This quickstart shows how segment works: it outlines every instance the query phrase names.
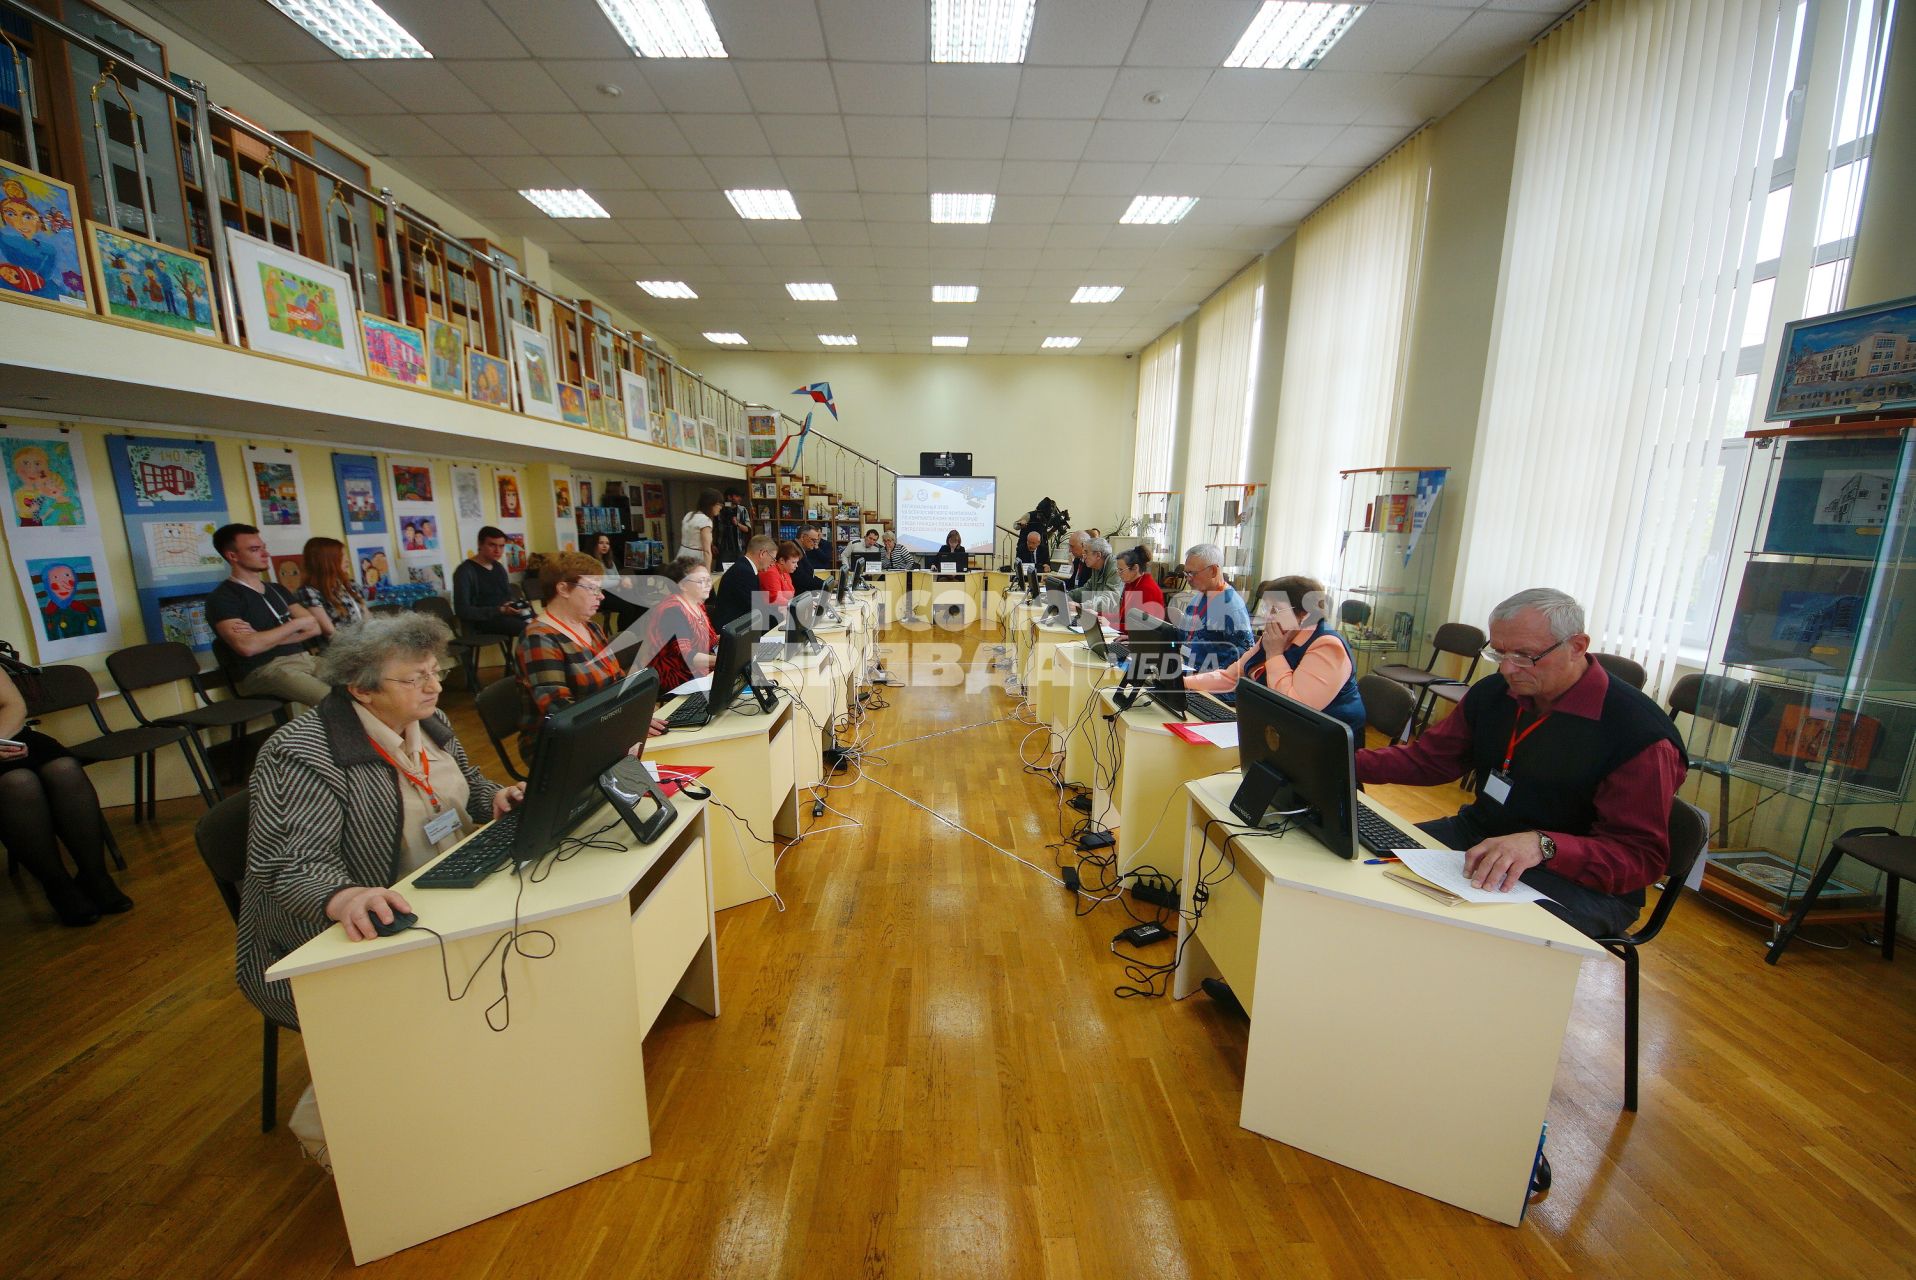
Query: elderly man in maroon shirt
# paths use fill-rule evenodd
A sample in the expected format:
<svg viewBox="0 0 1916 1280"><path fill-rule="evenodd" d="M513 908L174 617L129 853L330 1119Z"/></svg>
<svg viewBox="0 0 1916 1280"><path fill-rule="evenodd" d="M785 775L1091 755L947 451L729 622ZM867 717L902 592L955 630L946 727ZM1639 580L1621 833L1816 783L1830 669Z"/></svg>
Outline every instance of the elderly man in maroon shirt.
<svg viewBox="0 0 1916 1280"><path fill-rule="evenodd" d="M1507 890L1520 879L1550 898L1547 908L1588 935L1611 936L1627 930L1644 904L1644 889L1662 874L1668 861L1667 819L1673 797L1687 770L1682 742L1667 714L1642 692L1613 679L1589 656L1582 606L1563 592L1542 588L1519 592L1491 612L1489 656L1498 670L1472 687L1451 714L1411 744L1357 752L1357 778L1364 783L1443 784L1474 770L1479 780L1476 800L1451 817L1421 824L1422 829L1449 847L1466 850L1465 868L1478 888Z"/></svg>

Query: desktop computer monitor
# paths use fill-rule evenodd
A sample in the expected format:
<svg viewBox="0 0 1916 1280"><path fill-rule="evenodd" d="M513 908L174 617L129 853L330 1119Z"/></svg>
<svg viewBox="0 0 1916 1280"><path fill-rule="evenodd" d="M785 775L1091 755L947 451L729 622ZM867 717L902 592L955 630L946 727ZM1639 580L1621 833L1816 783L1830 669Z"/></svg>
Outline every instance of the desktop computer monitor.
<svg viewBox="0 0 1916 1280"><path fill-rule="evenodd" d="M1341 858L1357 857L1354 745L1350 728L1341 721L1303 705L1252 680L1242 678L1237 687L1240 764L1245 778L1231 804L1234 814L1248 825L1262 828L1281 815Z"/></svg>
<svg viewBox="0 0 1916 1280"><path fill-rule="evenodd" d="M883 568L883 556L881 552L861 552L855 558L856 563L860 566L860 576L873 573L881 572Z"/></svg>
<svg viewBox="0 0 1916 1280"><path fill-rule="evenodd" d="M751 617L747 615L727 623L721 628L708 698L711 720L726 712L749 682L754 653L754 634Z"/></svg>
<svg viewBox="0 0 1916 1280"><path fill-rule="evenodd" d="M538 860L605 800L598 785L599 776L625 756L633 745L645 743L659 693L657 672L648 667L605 689L552 713L542 724L536 740L524 799L518 808L518 826L513 845L513 859L520 864Z"/></svg>
<svg viewBox="0 0 1916 1280"><path fill-rule="evenodd" d="M1130 654L1116 699L1122 709L1130 709L1142 691L1148 691L1154 701L1181 716L1184 711L1181 689L1182 660L1179 652L1182 637L1176 628L1167 622L1138 615L1128 628L1128 646Z"/></svg>

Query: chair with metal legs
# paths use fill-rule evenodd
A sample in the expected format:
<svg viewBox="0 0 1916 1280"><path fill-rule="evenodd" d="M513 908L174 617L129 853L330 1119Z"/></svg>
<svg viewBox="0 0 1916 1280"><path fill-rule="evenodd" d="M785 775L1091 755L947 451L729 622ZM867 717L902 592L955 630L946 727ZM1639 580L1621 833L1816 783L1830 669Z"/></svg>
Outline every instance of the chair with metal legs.
<svg viewBox="0 0 1916 1280"><path fill-rule="evenodd" d="M177 726L187 730L215 800L223 794L200 730L227 728L233 741L239 741L250 721L268 719L285 722L286 703L278 699L237 697L216 701L209 696L204 676L191 649L179 642L159 642L132 646L109 655L105 663L135 719L145 726ZM148 716L134 696L139 691L183 682L191 688L197 703L186 710Z"/></svg>

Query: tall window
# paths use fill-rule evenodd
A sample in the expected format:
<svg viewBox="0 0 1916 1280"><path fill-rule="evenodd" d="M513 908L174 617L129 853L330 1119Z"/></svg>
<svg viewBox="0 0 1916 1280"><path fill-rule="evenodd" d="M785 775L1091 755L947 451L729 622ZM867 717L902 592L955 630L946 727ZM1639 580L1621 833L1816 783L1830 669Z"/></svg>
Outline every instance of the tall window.
<svg viewBox="0 0 1916 1280"><path fill-rule="evenodd" d="M1202 541L1205 516L1202 496L1205 485L1247 481L1245 454L1252 403L1264 265L1261 258L1228 282L1200 307L1189 432L1185 445L1184 545Z"/></svg>
<svg viewBox="0 0 1916 1280"><path fill-rule="evenodd" d="M1339 470L1387 464L1400 410L1407 326L1418 274L1426 216L1430 169L1428 133L1419 132L1309 217L1298 231L1280 404L1277 408L1274 455L1265 465L1284 497L1269 504L1265 549L1266 573L1303 572L1334 578Z"/></svg>
<svg viewBox="0 0 1916 1280"><path fill-rule="evenodd" d="M1169 490L1174 455L1181 353L1180 335L1174 328L1144 349L1140 356L1133 483L1133 493Z"/></svg>
<svg viewBox="0 0 1916 1280"><path fill-rule="evenodd" d="M1454 616L1481 620L1500 597L1525 586L1558 585L1585 600L1595 647L1638 657L1658 688L1687 645L1698 600L1712 601L1723 561L1718 515L1726 485L1724 441L1750 424L1782 320L1839 302L1873 129L1885 0L1598 0L1529 51L1489 368L1472 469Z"/></svg>

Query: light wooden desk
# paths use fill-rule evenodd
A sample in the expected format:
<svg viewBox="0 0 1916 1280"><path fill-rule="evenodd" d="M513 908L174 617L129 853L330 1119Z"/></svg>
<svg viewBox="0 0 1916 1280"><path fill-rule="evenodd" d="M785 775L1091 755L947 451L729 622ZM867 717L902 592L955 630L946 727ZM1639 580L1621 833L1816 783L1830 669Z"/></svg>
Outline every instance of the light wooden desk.
<svg viewBox="0 0 1916 1280"><path fill-rule="evenodd" d="M787 695L781 694L775 712L764 716L748 698L745 710L730 710L698 729L675 729L648 742L644 757L666 770L675 765L710 766L711 772L697 779L739 816L717 811L710 818L715 909L722 910L770 896L775 889L776 850L750 833L769 841L775 834L793 838L799 830L794 734L809 738L811 727Z"/></svg>
<svg viewBox="0 0 1916 1280"><path fill-rule="evenodd" d="M1234 872L1207 886L1208 899L1195 929L1188 921L1201 858L1215 879L1225 828L1203 829L1212 818L1237 825L1228 804L1240 780L1235 772L1188 783L1179 964L1172 995L1187 997L1205 976L1222 975L1252 1017L1240 1125L1349 1167L1514 1226L1521 1216L1582 959L1602 953L1593 941L1534 904L1448 907L1384 875L1384 868L1336 856L1307 836L1244 835L1232 843ZM1397 824L1435 848L1413 825L1396 818Z"/></svg>
<svg viewBox="0 0 1916 1280"><path fill-rule="evenodd" d="M847 679L839 668L838 656L828 648L821 652L760 661L766 676L791 693L799 705L795 709L796 719L790 736L794 784L800 791L817 786L823 779L823 751L834 744L832 726L835 718L847 711Z"/></svg>
<svg viewBox="0 0 1916 1280"><path fill-rule="evenodd" d="M857 594L867 600L873 607L875 628L883 629L893 625L900 617L900 609L906 593L909 570L885 570L866 574L861 578L864 585ZM831 580L835 583L841 571L834 571Z"/></svg>
<svg viewBox="0 0 1916 1280"><path fill-rule="evenodd" d="M969 626L979 621L981 616L985 571L969 571L955 575L946 575L927 569L916 571L917 594L923 597L929 606L929 616L935 620L948 608L955 607L961 610L963 625Z"/></svg>
<svg viewBox="0 0 1916 1280"><path fill-rule="evenodd" d="M336 924L268 969L269 979L290 979L354 1262L368 1262L645 1158L652 1152L641 1041L673 994L716 1017L719 1000L707 807L677 796L678 819L658 842L640 847L608 804L580 830L615 824L606 836L623 850L582 849L536 884L501 871L471 890L418 889L409 878L398 886L424 924L446 937L444 970L438 941L420 929L353 944ZM509 957L510 1020L502 1032L488 1029L486 1008L499 994L498 958L481 959L515 921L551 934L553 953L543 960ZM477 967L480 971L466 999L448 1000L445 972L456 990ZM522 942L537 953L547 941L533 936Z"/></svg>
<svg viewBox="0 0 1916 1280"><path fill-rule="evenodd" d="M1028 632L1035 624L1035 632L1031 632L1023 681L1027 689L1033 690L1035 702L1038 692L1053 684L1057 671L1056 653L1060 646L1081 641L1081 633L1073 631L1061 623L1027 623ZM1041 611L1032 615L1034 620L1041 615ZM1045 718L1041 707L1040 718Z"/></svg>
<svg viewBox="0 0 1916 1280"><path fill-rule="evenodd" d="M1113 689L1100 690L1088 733L1096 735L1090 745L1109 767L1115 733L1116 775L1094 790L1091 815L1109 827L1118 828L1117 849L1120 872L1146 864L1169 875L1181 864L1184 834L1179 790L1185 782L1237 766L1238 750L1188 742L1163 727L1175 717L1154 702L1143 699L1108 723L1103 717L1117 712Z"/></svg>
<svg viewBox="0 0 1916 1280"><path fill-rule="evenodd" d="M1116 686L1121 678L1120 670L1091 653L1084 641L1058 646L1054 655L1063 687L1059 721L1053 722L1054 737L1062 743L1063 759L1061 777L1069 785L1091 787L1100 762L1106 771L1113 766L1110 750L1098 744L1110 741L1099 715L1107 708L1095 697L1100 690Z"/></svg>

